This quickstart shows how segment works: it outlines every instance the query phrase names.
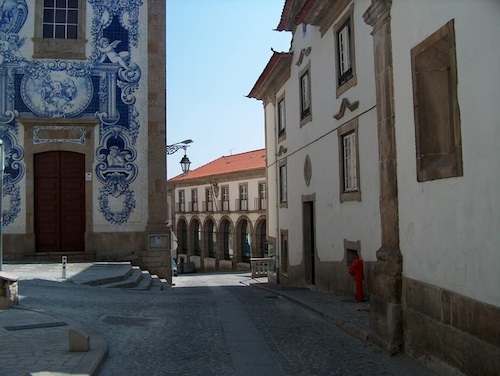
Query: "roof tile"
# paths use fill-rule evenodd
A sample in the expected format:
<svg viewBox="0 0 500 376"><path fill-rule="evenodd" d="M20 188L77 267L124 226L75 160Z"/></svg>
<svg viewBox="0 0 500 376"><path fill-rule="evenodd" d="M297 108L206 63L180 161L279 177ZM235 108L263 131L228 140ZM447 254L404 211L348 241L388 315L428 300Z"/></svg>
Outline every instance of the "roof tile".
<svg viewBox="0 0 500 376"><path fill-rule="evenodd" d="M263 170L266 166L265 149L260 149L243 153L227 156L223 156L198 168L188 172L188 173L179 175L168 180L170 182L176 182L211 176L236 172L248 171L262 168Z"/></svg>

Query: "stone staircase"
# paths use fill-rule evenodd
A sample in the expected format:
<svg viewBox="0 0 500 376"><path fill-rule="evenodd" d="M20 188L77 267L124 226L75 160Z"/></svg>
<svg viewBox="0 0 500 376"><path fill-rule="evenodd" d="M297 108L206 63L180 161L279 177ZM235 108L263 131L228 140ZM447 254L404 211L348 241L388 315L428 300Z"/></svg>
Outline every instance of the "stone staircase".
<svg viewBox="0 0 500 376"><path fill-rule="evenodd" d="M68 279L74 283L109 288L124 288L136 290L142 290L159 291L168 289L170 286L166 280L160 278L156 275L152 275L147 271L142 270L137 266L133 266L128 262L95 262L88 267L82 270Z"/></svg>

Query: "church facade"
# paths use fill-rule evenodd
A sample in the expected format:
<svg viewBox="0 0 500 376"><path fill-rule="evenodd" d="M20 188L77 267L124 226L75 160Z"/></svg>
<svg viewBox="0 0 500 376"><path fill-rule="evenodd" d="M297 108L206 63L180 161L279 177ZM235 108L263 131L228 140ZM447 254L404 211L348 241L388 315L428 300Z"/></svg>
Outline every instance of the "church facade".
<svg viewBox="0 0 500 376"><path fill-rule="evenodd" d="M165 27L165 2L157 0L100 1L96 0L41 1L5 0L0 6L0 137L3 142L5 155L2 224L5 260L34 260L57 259L64 255L73 260L130 261L165 278L169 273L168 235L166 229L165 130L165 33L150 32Z"/></svg>

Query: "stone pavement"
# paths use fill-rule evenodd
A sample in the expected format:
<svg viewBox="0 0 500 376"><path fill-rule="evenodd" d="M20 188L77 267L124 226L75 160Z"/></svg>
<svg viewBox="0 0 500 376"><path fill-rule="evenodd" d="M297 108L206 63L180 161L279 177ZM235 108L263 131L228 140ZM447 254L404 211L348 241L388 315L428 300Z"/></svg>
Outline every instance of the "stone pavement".
<svg viewBox="0 0 500 376"><path fill-rule="evenodd" d="M108 345L103 335L68 318L41 311L28 310L21 305L5 310L0 310L0 374L5 376L44 375L96 375L106 359L108 352ZM289 287L267 283L267 278L252 279L242 274L240 282L245 285L261 288L269 292L269 297L281 296L323 316L345 331L363 340L368 341L369 325L369 303L356 303L352 298L314 291L308 288ZM31 279L62 280L58 264L11 264L3 266L4 271L18 275L21 279ZM86 270L91 270L94 279L105 279L107 272L105 266L92 267L92 264L70 264L66 274L68 279L74 278L76 282L80 279L88 281ZM90 350L86 352L69 352L69 334L70 328L90 338ZM22 284L19 293L22 295ZM281 373L276 369L276 375ZM230 305L231 301L224 303ZM260 340L256 336L255 341Z"/></svg>
<svg viewBox="0 0 500 376"><path fill-rule="evenodd" d="M368 341L370 331L369 302L356 302L353 297L340 296L329 293L315 291L309 288L303 287L293 287L280 285L271 283L267 283L267 278L246 279L242 283L264 289L272 293L277 294L321 315L332 322L337 326L348 333L364 341Z"/></svg>

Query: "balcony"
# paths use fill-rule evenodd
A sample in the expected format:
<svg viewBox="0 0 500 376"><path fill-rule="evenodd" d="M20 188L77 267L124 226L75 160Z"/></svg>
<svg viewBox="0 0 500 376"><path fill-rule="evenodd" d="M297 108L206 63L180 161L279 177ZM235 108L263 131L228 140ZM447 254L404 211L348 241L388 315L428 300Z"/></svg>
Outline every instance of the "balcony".
<svg viewBox="0 0 500 376"><path fill-rule="evenodd" d="M191 202L190 204L189 202L190 211L193 212L198 212L199 208L198 210L198 202Z"/></svg>
<svg viewBox="0 0 500 376"><path fill-rule="evenodd" d="M203 207L204 211L209 212L213 212L214 210L214 208L213 201L203 201Z"/></svg>
<svg viewBox="0 0 500 376"><path fill-rule="evenodd" d="M221 209L221 211L228 211L230 210L229 201L227 200L220 200L219 202L219 206Z"/></svg>
<svg viewBox="0 0 500 376"><path fill-rule="evenodd" d="M236 198L235 203L236 210L241 211L247 211L249 210L248 205L248 200L244 199L237 199Z"/></svg>
<svg viewBox="0 0 500 376"><path fill-rule="evenodd" d="M254 201L254 206L255 210L259 210L264 211L267 209L267 199L265 198L255 198Z"/></svg>

